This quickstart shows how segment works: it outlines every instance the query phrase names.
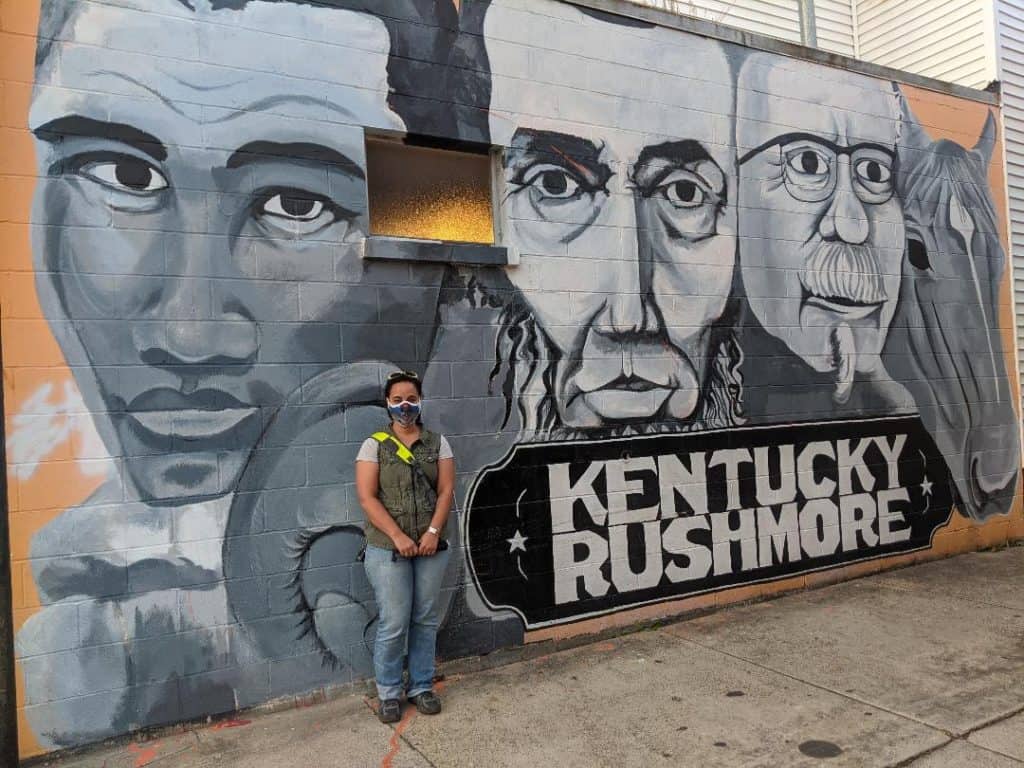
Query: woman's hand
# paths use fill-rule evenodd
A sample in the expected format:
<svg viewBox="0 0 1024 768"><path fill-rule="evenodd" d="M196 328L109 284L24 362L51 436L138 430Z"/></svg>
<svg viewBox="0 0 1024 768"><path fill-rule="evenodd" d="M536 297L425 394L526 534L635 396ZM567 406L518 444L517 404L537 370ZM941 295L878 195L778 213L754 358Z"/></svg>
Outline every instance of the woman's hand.
<svg viewBox="0 0 1024 768"><path fill-rule="evenodd" d="M438 536L428 531L421 536L418 547L418 554L421 556L429 556L433 555L437 552L438 542Z"/></svg>
<svg viewBox="0 0 1024 768"><path fill-rule="evenodd" d="M417 545L410 537L403 533L401 533L392 539L396 549L402 557L409 558L422 554L418 549Z"/></svg>

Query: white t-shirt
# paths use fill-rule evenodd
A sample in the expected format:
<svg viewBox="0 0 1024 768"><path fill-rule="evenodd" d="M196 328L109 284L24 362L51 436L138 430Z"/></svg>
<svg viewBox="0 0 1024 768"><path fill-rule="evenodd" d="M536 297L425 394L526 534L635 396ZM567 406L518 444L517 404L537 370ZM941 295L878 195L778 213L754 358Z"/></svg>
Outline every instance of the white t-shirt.
<svg viewBox="0 0 1024 768"><path fill-rule="evenodd" d="M363 443L356 457L356 461L364 461L378 463L378 452L380 444L375 438L369 437ZM453 459L454 455L449 443L443 435L441 435L439 448L438 459Z"/></svg>

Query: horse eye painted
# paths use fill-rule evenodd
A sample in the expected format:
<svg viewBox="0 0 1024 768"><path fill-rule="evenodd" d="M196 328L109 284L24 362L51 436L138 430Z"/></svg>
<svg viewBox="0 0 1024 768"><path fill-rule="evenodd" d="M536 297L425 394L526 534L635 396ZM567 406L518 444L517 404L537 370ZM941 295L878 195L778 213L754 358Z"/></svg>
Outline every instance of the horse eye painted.
<svg viewBox="0 0 1024 768"><path fill-rule="evenodd" d="M916 268L920 270L927 270L931 269L926 246L919 240L911 238L908 241L908 258L911 264Z"/></svg>

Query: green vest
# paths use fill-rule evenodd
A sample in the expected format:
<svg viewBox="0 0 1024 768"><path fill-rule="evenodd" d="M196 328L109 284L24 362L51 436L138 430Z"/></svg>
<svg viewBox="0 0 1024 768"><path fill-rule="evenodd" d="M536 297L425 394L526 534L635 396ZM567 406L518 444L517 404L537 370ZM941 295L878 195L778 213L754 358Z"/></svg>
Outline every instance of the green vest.
<svg viewBox="0 0 1024 768"><path fill-rule="evenodd" d="M383 441L378 445L379 487L378 498L405 534L417 542L427 530L436 507L440 435L422 428L420 437L411 448L411 453L422 470L423 476L415 468L400 457L398 447L390 440ZM393 550L395 546L388 536L367 521L365 530L367 543L372 546ZM390 425L384 431L394 437L394 433ZM424 480L423 474L429 482L429 486Z"/></svg>

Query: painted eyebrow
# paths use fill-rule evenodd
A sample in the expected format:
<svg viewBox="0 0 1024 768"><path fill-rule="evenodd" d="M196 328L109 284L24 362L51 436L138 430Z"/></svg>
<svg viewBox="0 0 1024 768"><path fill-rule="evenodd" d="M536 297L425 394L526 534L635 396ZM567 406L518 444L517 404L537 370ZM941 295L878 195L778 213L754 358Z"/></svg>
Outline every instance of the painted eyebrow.
<svg viewBox="0 0 1024 768"><path fill-rule="evenodd" d="M638 157L636 165L641 167L655 160L666 160L681 165L704 161L715 162L703 145L698 141L690 139L688 140L672 141L645 147Z"/></svg>
<svg viewBox="0 0 1024 768"><path fill-rule="evenodd" d="M226 164L228 169L238 168L248 164L260 162L271 159L322 164L336 166L351 175L365 180L365 173L361 167L345 154L326 146L310 143L282 143L267 141L256 141L244 145L232 153Z"/></svg>
<svg viewBox="0 0 1024 768"><path fill-rule="evenodd" d="M728 191L728 183L725 173L719 164L709 153L701 142L691 139L666 142L646 147L641 151L630 175L633 181L647 194L676 169L693 167L705 163L710 163L721 175L721 179L715 179L704 176L705 180L721 198L722 203L726 202ZM646 179L648 170L655 170L653 177Z"/></svg>
<svg viewBox="0 0 1024 768"><path fill-rule="evenodd" d="M131 146L157 161L167 160L167 150L164 144L154 136L131 125L100 120L79 115L70 115L52 120L37 128L32 132L36 137L47 142L54 143L67 136L75 136L118 141Z"/></svg>
<svg viewBox="0 0 1024 768"><path fill-rule="evenodd" d="M515 149L559 158L561 162L572 168L595 190L605 190L607 183L614 174L608 164L599 159L604 146L579 136L551 131L519 128L510 142L511 147Z"/></svg>
<svg viewBox="0 0 1024 768"><path fill-rule="evenodd" d="M599 147L590 140L579 136L551 131L521 128L516 131L511 142L512 147L536 151L545 151L569 157L579 158L587 161L596 162L603 148Z"/></svg>

